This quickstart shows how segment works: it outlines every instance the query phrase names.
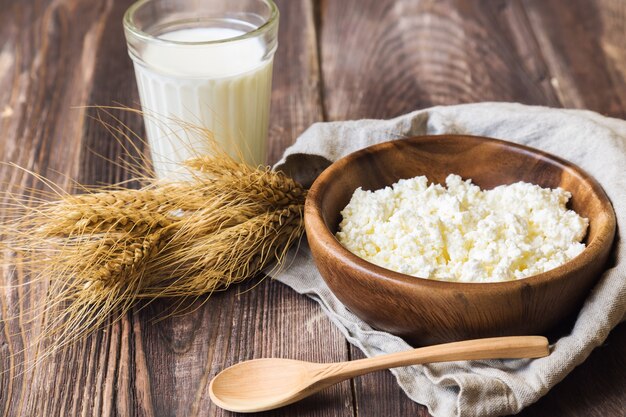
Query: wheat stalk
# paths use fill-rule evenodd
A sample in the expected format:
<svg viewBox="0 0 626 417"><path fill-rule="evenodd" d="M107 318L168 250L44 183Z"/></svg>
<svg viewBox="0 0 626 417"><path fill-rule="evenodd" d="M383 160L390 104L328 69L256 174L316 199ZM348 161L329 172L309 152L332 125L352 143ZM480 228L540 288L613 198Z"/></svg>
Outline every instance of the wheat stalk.
<svg viewBox="0 0 626 417"><path fill-rule="evenodd" d="M53 339L49 355L55 350L78 340L111 320L115 320L143 299L150 300L161 297L195 297L227 288L232 284L251 278L271 264L280 266L289 248L303 234L303 208L306 192L303 187L283 174L264 167L255 168L236 161L223 153L192 159L185 164L196 172L189 181L161 183L144 179L149 185L137 190L116 189L61 196L60 200L30 206L18 198L12 198L11 209L20 208L19 215L0 224L5 253L13 254L4 263L20 259L33 281L44 280L49 283L44 312L47 318L40 339Z"/></svg>

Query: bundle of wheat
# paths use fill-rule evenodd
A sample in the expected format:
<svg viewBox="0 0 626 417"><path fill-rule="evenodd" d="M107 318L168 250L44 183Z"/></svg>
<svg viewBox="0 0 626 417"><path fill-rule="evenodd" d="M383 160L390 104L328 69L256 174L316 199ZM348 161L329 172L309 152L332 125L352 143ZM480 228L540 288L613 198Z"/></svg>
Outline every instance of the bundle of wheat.
<svg viewBox="0 0 626 417"><path fill-rule="evenodd" d="M193 173L188 180L177 182L162 182L146 179L147 185L138 190L112 189L63 196L58 200L31 206L14 197L11 207L19 207L19 213L0 224L7 263L18 261L26 267L32 281L43 280L49 285L44 309L45 319L42 338L52 339L52 351L74 342L113 319L119 318L140 300L162 297L198 297L252 277L271 264L280 266L289 248L303 234L303 210L306 190L292 179L267 167L254 168L219 152L211 156L200 157L185 162Z"/></svg>

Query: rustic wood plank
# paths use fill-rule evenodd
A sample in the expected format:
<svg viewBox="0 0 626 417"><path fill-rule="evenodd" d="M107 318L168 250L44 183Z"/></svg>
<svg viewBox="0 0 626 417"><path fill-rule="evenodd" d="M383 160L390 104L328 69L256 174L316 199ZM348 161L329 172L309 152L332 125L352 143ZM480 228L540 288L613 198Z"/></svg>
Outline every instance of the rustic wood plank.
<svg viewBox="0 0 626 417"><path fill-rule="evenodd" d="M284 150L310 125L323 119L320 89L319 58L317 52L317 32L315 26L314 6L311 0L275 0L280 12L279 45L274 65L274 69L269 138L268 163L274 163L281 157Z"/></svg>
<svg viewBox="0 0 626 417"><path fill-rule="evenodd" d="M626 324L622 323L613 330L603 345L597 348L584 363L578 367L551 391L536 403L517 415L523 417L554 416L590 417L623 416L626 409L626 395L624 391L626 383Z"/></svg>
<svg viewBox="0 0 626 417"><path fill-rule="evenodd" d="M478 101L518 101L531 104L559 105L558 99L549 83L547 68L532 37L526 17L518 2L498 1L461 1L455 0L414 2L409 0L323 2L322 14L321 53L325 103L329 120L369 117L389 117L431 105L460 103Z"/></svg>
<svg viewBox="0 0 626 417"><path fill-rule="evenodd" d="M596 111L610 116L622 118L626 117L626 30L626 3L620 0L576 1L568 2L566 7L558 1L524 0L528 15L552 77L552 83L565 107L584 108Z"/></svg>
<svg viewBox="0 0 626 417"><path fill-rule="evenodd" d="M32 2L11 2L3 6L0 21L5 41L0 52L1 102L0 154L2 162L12 162L45 175L65 189L70 189L70 178L76 176L81 155L85 109L71 108L85 104L92 87L96 47L103 37L103 25L110 13L112 2L102 2L95 5L89 2L69 1L64 3ZM31 317L24 312L34 306L40 306L41 292L30 291L28 287L8 288L2 287L0 302L3 332L0 343L2 354L0 408L4 416L73 413L81 405L77 393L91 370L86 367L92 357L86 353L99 351L101 345L91 340L60 353L47 365L32 369L24 366L24 361L33 359L36 353L32 345L39 323L29 326L27 320ZM23 171L1 165L0 173L7 189L43 188ZM21 284L26 280L21 270L4 271L3 283ZM77 363L75 367L66 367L64 361Z"/></svg>

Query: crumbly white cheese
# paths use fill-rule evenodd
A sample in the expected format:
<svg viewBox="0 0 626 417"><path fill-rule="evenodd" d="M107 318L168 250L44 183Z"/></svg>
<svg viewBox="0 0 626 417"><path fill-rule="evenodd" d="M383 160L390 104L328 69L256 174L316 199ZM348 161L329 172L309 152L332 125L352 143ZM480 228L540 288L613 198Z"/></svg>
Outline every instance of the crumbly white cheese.
<svg viewBox="0 0 626 417"><path fill-rule="evenodd" d="M483 191L469 180L463 181L460 176L452 174L445 179L447 188L437 184L429 184L425 176L402 180L391 186L373 192L357 189L342 213L343 218L336 236L343 246L360 257L385 268L419 277L450 281L473 282L492 282L518 279L553 269L580 254L586 246L582 243L589 221L565 207L572 194L562 189L545 189L533 184L521 182Z"/></svg>

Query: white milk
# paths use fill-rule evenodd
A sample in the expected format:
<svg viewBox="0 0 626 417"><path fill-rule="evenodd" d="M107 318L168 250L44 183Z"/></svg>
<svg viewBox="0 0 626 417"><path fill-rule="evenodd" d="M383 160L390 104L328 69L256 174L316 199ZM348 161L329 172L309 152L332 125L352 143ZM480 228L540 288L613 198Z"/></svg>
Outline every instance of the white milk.
<svg viewBox="0 0 626 417"><path fill-rule="evenodd" d="M202 134L186 131L174 120L179 120L206 128L211 131L219 145L233 157L241 155L246 162L255 165L265 163L272 70L272 58L265 58L266 49L259 38L235 40L220 44L194 45L187 42L200 42L233 38L246 33L239 30L215 27L173 30L159 36L162 40L184 42L179 44L167 42L147 45L141 56L146 65L134 62L142 107L147 114L144 118L156 175L160 178L184 178L184 171L176 163L197 155L210 153L209 143Z"/></svg>

